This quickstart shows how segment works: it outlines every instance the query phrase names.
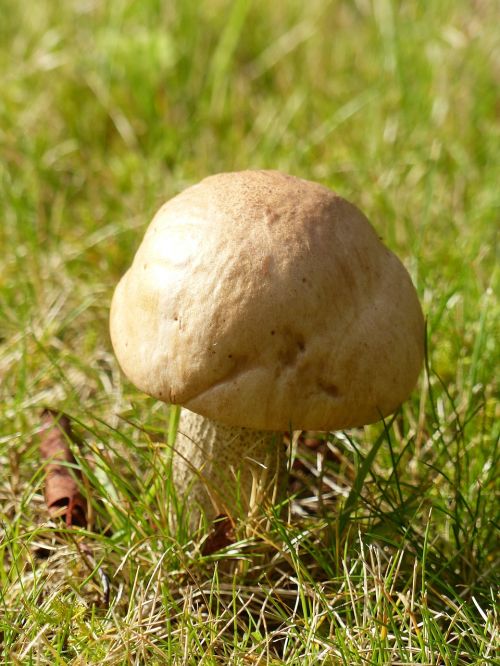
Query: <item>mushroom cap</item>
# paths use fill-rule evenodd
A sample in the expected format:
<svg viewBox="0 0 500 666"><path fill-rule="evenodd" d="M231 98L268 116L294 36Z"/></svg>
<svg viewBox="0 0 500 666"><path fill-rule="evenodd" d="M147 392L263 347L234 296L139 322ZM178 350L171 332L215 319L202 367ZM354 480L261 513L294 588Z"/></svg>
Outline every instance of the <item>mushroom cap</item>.
<svg viewBox="0 0 500 666"><path fill-rule="evenodd" d="M321 185L274 171L245 171L211 176L165 203L156 214L130 267L116 288L111 309L111 337L116 355L125 374L139 389L163 401L178 404L222 424L269 430L305 429L332 430L372 423L395 410L408 396L414 386L422 364L424 344L424 319L413 284L403 264L382 244L365 216L353 205Z"/></svg>

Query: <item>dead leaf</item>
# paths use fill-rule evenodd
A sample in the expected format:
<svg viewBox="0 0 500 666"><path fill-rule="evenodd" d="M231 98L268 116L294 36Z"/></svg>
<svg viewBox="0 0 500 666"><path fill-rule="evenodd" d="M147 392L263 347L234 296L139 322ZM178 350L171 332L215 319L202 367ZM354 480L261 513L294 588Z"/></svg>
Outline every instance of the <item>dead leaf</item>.
<svg viewBox="0 0 500 666"><path fill-rule="evenodd" d="M235 537L233 523L227 515L221 514L214 519L212 529L202 546L201 551L202 555L207 556L212 554L234 543Z"/></svg>
<svg viewBox="0 0 500 666"><path fill-rule="evenodd" d="M51 517L62 516L68 526L76 526L83 527L87 525L87 502L80 491L81 473L72 466L76 463L67 441L74 441L70 420L65 414L46 408L42 413L42 426L40 448L42 460L46 465L45 500Z"/></svg>

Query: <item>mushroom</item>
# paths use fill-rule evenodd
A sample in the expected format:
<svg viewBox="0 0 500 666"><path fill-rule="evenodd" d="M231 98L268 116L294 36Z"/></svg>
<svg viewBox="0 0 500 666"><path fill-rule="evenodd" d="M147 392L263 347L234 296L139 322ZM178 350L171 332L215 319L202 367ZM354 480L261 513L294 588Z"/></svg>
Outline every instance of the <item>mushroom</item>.
<svg viewBox="0 0 500 666"><path fill-rule="evenodd" d="M243 516L282 496L287 467L282 432L294 430L337 430L372 423L396 410L412 391L422 365L424 344L424 319L414 287L402 263L383 245L365 216L353 205L321 185L274 171L249 171L212 175L165 203L156 214L130 267L117 286L112 302L110 324L112 343L122 370L139 389L164 402L183 405L173 461L173 481L190 512L189 525L194 528L203 514L210 520L218 515Z"/></svg>

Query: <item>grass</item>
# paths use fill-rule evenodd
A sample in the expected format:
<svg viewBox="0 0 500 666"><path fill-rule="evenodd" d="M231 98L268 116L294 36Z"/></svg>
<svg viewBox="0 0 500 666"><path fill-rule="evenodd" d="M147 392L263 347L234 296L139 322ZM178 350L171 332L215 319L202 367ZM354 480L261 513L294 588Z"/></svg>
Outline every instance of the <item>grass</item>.
<svg viewBox="0 0 500 666"><path fill-rule="evenodd" d="M498 408L495 369L498 359L498 269L495 264L499 202L498 54L500 45L494 2L461 0L421 3L405 0L265 3L255 0L66 2L21 3L3 0L1 21L0 178L0 633L3 664L386 664L498 664ZM167 476L168 409L139 393L122 378L113 356L106 327L112 289L130 261L147 222L162 201L209 173L249 167L277 168L327 184L363 208L387 244L403 258L417 286L428 320L428 361L417 390L392 421L360 430L328 434L315 452L298 446L290 485L294 493L283 518L274 513L221 552L202 556L203 537L170 532L166 515L171 492ZM76 453L92 504L93 530L65 530L47 518L37 440L42 406L67 411L84 445ZM110 579L110 605L103 604L103 571Z"/></svg>

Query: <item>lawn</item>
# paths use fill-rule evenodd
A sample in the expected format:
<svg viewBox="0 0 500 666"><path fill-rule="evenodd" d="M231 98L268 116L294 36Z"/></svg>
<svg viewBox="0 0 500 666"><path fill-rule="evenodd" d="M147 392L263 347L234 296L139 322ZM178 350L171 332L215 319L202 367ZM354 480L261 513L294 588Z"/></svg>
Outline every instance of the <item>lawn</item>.
<svg viewBox="0 0 500 666"><path fill-rule="evenodd" d="M46 0L30 3L2 0L0 28L0 485L0 653L3 664L297 664L384 664L481 665L498 663L499 515L498 385L499 273L495 260L500 202L500 127L499 123L500 35L495 1L287 0L275 4L261 0L110 0ZM427 359L418 386L393 419L362 429L324 434L309 448L296 433L290 451L290 499L281 512L267 507L260 521L237 526L234 543L207 549L206 533L169 528L168 505L174 500L168 478L168 451L175 435L175 410L140 393L121 374L109 343L108 316L113 288L130 263L148 222L162 202L208 174L245 168L274 168L323 183L362 208L386 244L403 260L416 285L427 320ZM89 508L87 528L69 528L49 518L43 495L45 470L39 452L43 408L65 411L79 443L72 443Z"/></svg>

